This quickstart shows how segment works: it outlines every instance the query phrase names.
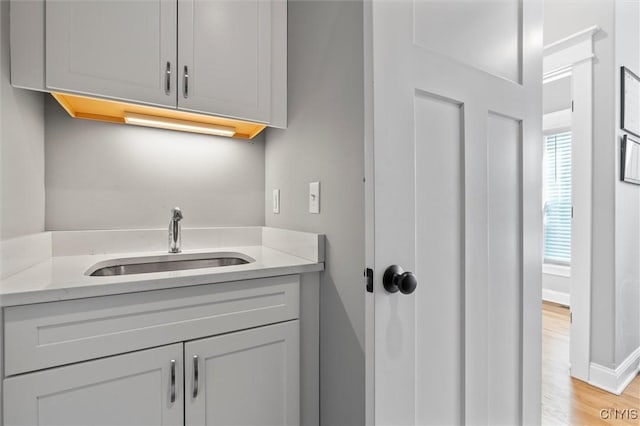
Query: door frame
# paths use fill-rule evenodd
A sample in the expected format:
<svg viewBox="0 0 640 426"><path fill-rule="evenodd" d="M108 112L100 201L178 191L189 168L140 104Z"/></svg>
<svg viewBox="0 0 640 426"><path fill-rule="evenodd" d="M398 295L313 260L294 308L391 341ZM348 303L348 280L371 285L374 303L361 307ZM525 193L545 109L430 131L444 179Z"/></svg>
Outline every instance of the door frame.
<svg viewBox="0 0 640 426"><path fill-rule="evenodd" d="M373 268L375 264L375 241L374 236L375 232L374 209L375 203L374 132L373 71L373 0L363 0L363 31L364 65L363 69L364 75L364 119L365 189L365 260L366 268ZM375 300L373 292L365 291L365 425L375 425Z"/></svg>
<svg viewBox="0 0 640 426"><path fill-rule="evenodd" d="M589 381L591 312L592 214L592 143L593 97L592 89L593 77L593 61L595 57L593 42L594 35L599 31L599 27L593 26L545 46L543 52L543 81L566 77L567 72L571 75L571 82L573 109L571 119L572 141L580 141L580 149L572 149L572 201L574 212L572 220L570 306L572 317L570 329L570 354L571 376L584 381Z"/></svg>

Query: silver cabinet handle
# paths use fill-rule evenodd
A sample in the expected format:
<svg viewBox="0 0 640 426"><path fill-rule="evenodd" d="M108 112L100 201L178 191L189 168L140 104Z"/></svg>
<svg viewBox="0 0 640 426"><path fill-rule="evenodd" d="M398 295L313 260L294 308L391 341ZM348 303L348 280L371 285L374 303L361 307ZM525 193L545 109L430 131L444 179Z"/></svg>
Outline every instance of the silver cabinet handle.
<svg viewBox="0 0 640 426"><path fill-rule="evenodd" d="M183 94L184 98L188 98L189 94L189 77L188 68L185 64L184 68L183 81Z"/></svg>
<svg viewBox="0 0 640 426"><path fill-rule="evenodd" d="M198 393L199 377L199 360L197 355L196 354L193 358L194 379L193 383L192 396L194 399L197 398Z"/></svg>
<svg viewBox="0 0 640 426"><path fill-rule="evenodd" d="M175 375L176 371L176 361L171 359L170 364L170 377L171 375L170 384L170 403L174 403L176 399L176 379Z"/></svg>
<svg viewBox="0 0 640 426"><path fill-rule="evenodd" d="M171 91L171 64L168 60L166 64L165 77L165 93L166 95L170 95Z"/></svg>

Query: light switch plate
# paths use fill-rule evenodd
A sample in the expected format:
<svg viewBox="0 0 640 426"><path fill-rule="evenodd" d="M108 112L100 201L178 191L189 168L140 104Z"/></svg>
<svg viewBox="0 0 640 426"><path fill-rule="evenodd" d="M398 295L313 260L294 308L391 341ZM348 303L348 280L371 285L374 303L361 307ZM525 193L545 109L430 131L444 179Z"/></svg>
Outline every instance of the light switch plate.
<svg viewBox="0 0 640 426"><path fill-rule="evenodd" d="M320 182L311 182L309 185L309 212L315 214L320 214Z"/></svg>
<svg viewBox="0 0 640 426"><path fill-rule="evenodd" d="M273 190L272 201L272 209L274 214L279 214L280 212L280 191L279 189L275 189Z"/></svg>

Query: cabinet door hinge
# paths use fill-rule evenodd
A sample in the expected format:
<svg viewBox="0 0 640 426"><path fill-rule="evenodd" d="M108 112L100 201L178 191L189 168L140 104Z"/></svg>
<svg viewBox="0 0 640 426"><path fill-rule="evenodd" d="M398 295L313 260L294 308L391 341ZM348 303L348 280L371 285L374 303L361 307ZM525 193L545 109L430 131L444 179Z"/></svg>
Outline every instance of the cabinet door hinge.
<svg viewBox="0 0 640 426"><path fill-rule="evenodd" d="M365 278L366 290L368 292L373 293L373 270L370 268L365 268L364 273Z"/></svg>

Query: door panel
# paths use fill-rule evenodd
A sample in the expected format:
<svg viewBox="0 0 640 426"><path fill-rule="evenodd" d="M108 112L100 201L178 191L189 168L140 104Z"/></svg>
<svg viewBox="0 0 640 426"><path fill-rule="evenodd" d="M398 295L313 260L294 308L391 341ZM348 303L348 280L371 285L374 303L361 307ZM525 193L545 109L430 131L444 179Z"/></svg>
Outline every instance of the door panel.
<svg viewBox="0 0 640 426"><path fill-rule="evenodd" d="M447 1L449 2L414 0L415 8L414 18L415 44L495 75L517 82L521 81L522 58L521 51L521 21L522 11L521 0Z"/></svg>
<svg viewBox="0 0 640 426"><path fill-rule="evenodd" d="M71 426L102 425L106 426L145 425L151 426L164 425L178 426L183 424L182 365L182 343L146 350L9 378L4 380L4 422L6 426L16 425ZM171 401L171 360L175 360L175 401Z"/></svg>
<svg viewBox="0 0 640 426"><path fill-rule="evenodd" d="M541 220L541 37L542 8L539 0L484 0L471 3L446 0L401 0L393 2L374 0L372 33L374 189L375 327L375 423L381 425L448 424L539 424L540 310ZM417 274L418 286L414 294L387 293L382 285L382 274L393 263ZM488 25L491 33L480 31Z"/></svg>
<svg viewBox="0 0 640 426"><path fill-rule="evenodd" d="M185 343L186 375L186 407L185 418L188 425L226 426L237 425L299 425L299 324L298 320Z"/></svg>
<svg viewBox="0 0 640 426"><path fill-rule="evenodd" d="M489 113L487 129L488 167L489 246L488 341L491 354L489 358L489 416L495 424L519 424L521 380L520 375L521 346L520 335L522 327L520 316L522 291L522 169L521 130L519 120L504 117L493 113Z"/></svg>
<svg viewBox="0 0 640 426"><path fill-rule="evenodd" d="M424 400L416 406L416 425L438 425L461 424L464 405L463 390L464 342L463 338L464 244L464 160L463 107L458 103L418 93L415 100L416 184L416 274L421 277L428 276L428 283L416 293L416 323L419 330L416 334L416 359L429 361L416 363L416 394L424 396Z"/></svg>
<svg viewBox="0 0 640 426"><path fill-rule="evenodd" d="M179 0L179 76L180 92L178 98L178 107L185 110L215 113L231 117L248 119L269 123L271 99L271 29L273 6L271 1L257 0ZM188 83L184 76L186 66L188 75Z"/></svg>
<svg viewBox="0 0 640 426"><path fill-rule="evenodd" d="M46 3L46 35L47 39L46 60L46 85L48 89L64 91L172 107L176 107L175 71L177 50L176 35L177 5L175 0L141 0L125 1L89 0L55 0ZM167 66L171 72L169 85L167 89Z"/></svg>

